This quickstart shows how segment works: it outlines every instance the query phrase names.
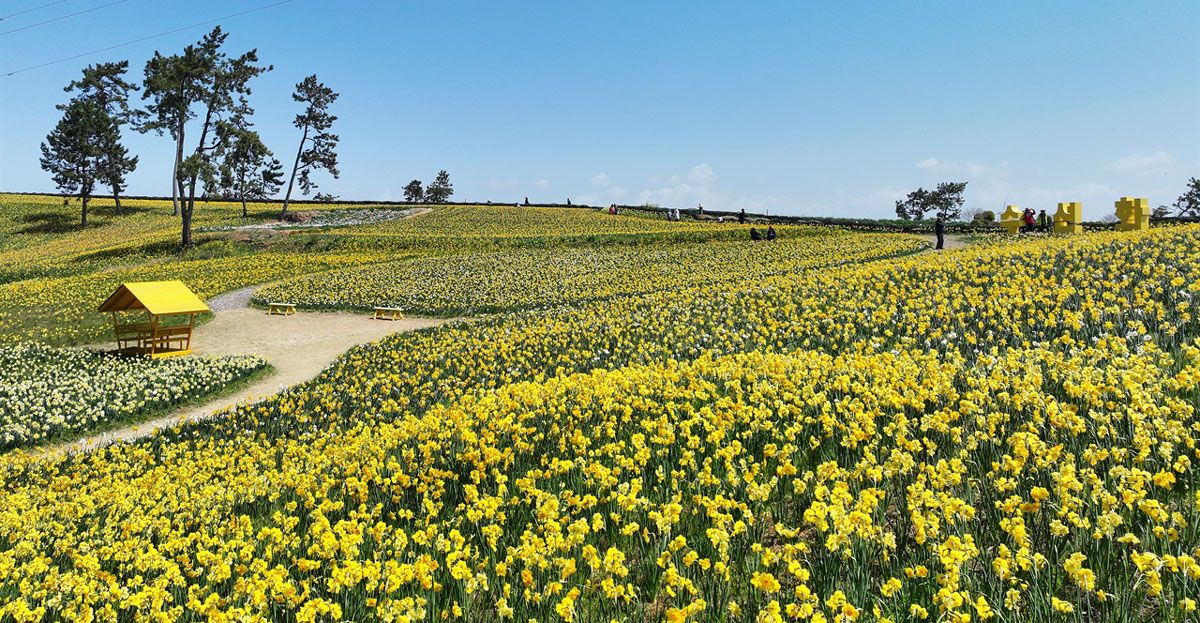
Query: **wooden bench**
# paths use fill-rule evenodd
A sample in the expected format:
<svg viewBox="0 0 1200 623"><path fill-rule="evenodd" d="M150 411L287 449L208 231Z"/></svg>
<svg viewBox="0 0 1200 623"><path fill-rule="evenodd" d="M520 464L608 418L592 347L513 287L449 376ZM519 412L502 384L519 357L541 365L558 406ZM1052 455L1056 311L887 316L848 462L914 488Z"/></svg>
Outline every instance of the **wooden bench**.
<svg viewBox="0 0 1200 623"><path fill-rule="evenodd" d="M131 348L140 349L148 344L153 334L153 326L148 322L139 322L137 323L115 324L114 326L118 350L123 350Z"/></svg>
<svg viewBox="0 0 1200 623"><path fill-rule="evenodd" d="M268 315L282 315L286 316L295 314L295 303L273 302L268 302Z"/></svg>
<svg viewBox="0 0 1200 623"><path fill-rule="evenodd" d="M372 317L374 319L380 319L394 321L404 318L402 308L393 307L375 306Z"/></svg>
<svg viewBox="0 0 1200 623"><path fill-rule="evenodd" d="M150 357L159 358L191 354L190 343L192 327L188 325L180 326L156 327L148 344Z"/></svg>

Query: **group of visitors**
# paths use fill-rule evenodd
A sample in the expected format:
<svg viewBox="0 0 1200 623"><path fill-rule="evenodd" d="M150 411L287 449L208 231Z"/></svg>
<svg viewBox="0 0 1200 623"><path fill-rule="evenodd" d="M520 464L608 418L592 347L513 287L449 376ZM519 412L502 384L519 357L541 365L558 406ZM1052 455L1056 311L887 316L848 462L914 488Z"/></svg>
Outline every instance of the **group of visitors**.
<svg viewBox="0 0 1200 623"><path fill-rule="evenodd" d="M753 227L750 230L750 237L752 241L759 241L764 239L764 234L760 233L757 228ZM770 241L775 241L777 238L777 234L773 226L769 226L765 234L765 240Z"/></svg>
<svg viewBox="0 0 1200 623"><path fill-rule="evenodd" d="M1031 208L1027 208L1023 211L1022 220L1023 225L1021 229L1021 233L1043 232L1047 232L1051 230L1053 226L1053 218L1043 209L1035 215L1035 211Z"/></svg>

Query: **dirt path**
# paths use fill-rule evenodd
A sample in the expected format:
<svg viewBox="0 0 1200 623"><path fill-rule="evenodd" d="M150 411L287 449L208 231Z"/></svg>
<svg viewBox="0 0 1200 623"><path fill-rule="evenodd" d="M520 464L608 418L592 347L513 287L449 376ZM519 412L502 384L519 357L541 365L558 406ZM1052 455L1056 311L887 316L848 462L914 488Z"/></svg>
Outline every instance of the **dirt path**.
<svg viewBox="0 0 1200 623"><path fill-rule="evenodd" d="M198 354L257 354L274 366L274 372L236 393L199 406L188 407L171 415L67 443L55 448L71 452L91 450L111 443L145 437L160 429L173 426L184 421L210 418L227 408L243 402L265 398L288 386L311 379L353 346L378 340L391 334L441 325L453 320L438 318L407 318L396 321L371 320L369 316L349 313L332 313L302 312L289 316L270 316L261 310L246 307L254 287L227 293L210 300L209 305L217 313L213 320L197 328L193 341L193 351Z"/></svg>
<svg viewBox="0 0 1200 623"><path fill-rule="evenodd" d="M946 234L944 237L944 250L951 250L963 248L969 246L962 236L957 234ZM936 235L929 234L921 236L930 243L931 247L925 252L937 252L933 245L936 245Z"/></svg>

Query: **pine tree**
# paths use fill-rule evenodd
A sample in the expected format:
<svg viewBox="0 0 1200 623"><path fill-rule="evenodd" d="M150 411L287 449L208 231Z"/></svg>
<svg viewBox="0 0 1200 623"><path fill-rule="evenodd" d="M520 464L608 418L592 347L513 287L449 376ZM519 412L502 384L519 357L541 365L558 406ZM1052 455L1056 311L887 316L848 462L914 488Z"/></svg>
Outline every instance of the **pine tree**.
<svg viewBox="0 0 1200 623"><path fill-rule="evenodd" d="M444 203L453 195L453 188L447 171L441 170L437 175L434 181L427 186L425 193L425 201L428 203Z"/></svg>
<svg viewBox="0 0 1200 623"><path fill-rule="evenodd" d="M102 167L106 157L104 147L117 139L118 132L116 124L95 101L87 99L75 99L61 107L65 113L41 145L42 156L40 160L42 169L51 174L56 185L63 193L79 195L81 202L81 227L87 227L89 202L99 175L104 173Z"/></svg>
<svg viewBox="0 0 1200 623"><path fill-rule="evenodd" d="M297 84L293 99L305 105L304 111L295 118L294 125L303 131L285 196L282 213L286 213L298 172L302 195L308 196L317 185L311 180L311 173L324 168L336 179L339 175L336 150L339 137L329 132L337 117L329 113L328 108L340 95L320 82L314 73Z"/></svg>
<svg viewBox="0 0 1200 623"><path fill-rule="evenodd" d="M215 126L222 120L239 114L248 116L251 111L246 98L250 93L249 80L273 68L258 66L257 50L251 50L235 58L230 58L221 48L227 36L218 25L197 44L187 46L182 54L167 56L156 53L146 66L143 96L152 101L148 108L152 119L140 127L144 131L169 132L176 141L175 165L173 175L173 194L181 220L181 245L186 248L192 245L191 224L195 204L197 181L214 177L214 154L219 144ZM183 158L185 130L188 121L199 116L192 110L196 105L203 113L198 144L190 157Z"/></svg>
<svg viewBox="0 0 1200 623"><path fill-rule="evenodd" d="M215 174L204 180L206 192L211 192L240 202L242 206L242 217L247 216L247 200L268 199L280 190L283 180L283 166L272 154L245 116L238 114L228 121L217 125L218 145L214 158L217 163Z"/></svg>
<svg viewBox="0 0 1200 623"><path fill-rule="evenodd" d="M128 123L137 124L145 117L145 112L129 107L130 92L138 89L137 85L127 82L124 78L129 66L128 61L91 64L82 70L82 78L67 85L63 91L76 93L74 98L92 101L111 119L116 128L116 132L104 133L108 142L100 147L103 154L103 160L97 173L98 179L110 187L117 214L122 212L120 196L125 186L127 175L136 169L138 157L129 155L128 149L121 143L121 126Z"/></svg>
<svg viewBox="0 0 1200 623"><path fill-rule="evenodd" d="M424 194L422 183L420 180L414 179L404 187L405 200L409 202L418 202L422 201Z"/></svg>

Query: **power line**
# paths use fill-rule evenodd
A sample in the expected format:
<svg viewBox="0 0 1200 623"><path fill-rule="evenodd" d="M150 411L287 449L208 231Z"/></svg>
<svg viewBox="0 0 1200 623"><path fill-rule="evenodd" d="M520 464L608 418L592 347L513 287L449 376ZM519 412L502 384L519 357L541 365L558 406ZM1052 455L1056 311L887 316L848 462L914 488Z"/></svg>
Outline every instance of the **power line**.
<svg viewBox="0 0 1200 623"><path fill-rule="evenodd" d="M4 77L10 77L17 74L42 68L60 63L138 43L217 22L242 16L251 13L290 3L296 0L281 0L275 2L232 14L168 30L129 41L39 64L0 74Z"/></svg>
<svg viewBox="0 0 1200 623"><path fill-rule="evenodd" d="M63 3L70 0L57 0L55 1L44 4L16 12L0 17L0 21L13 17Z"/></svg>
<svg viewBox="0 0 1200 623"><path fill-rule="evenodd" d="M62 16L43 21L6 31L0 32L0 36L5 36L10 34L63 20L80 15L123 3L128 0L115 0L115 1Z"/></svg>

